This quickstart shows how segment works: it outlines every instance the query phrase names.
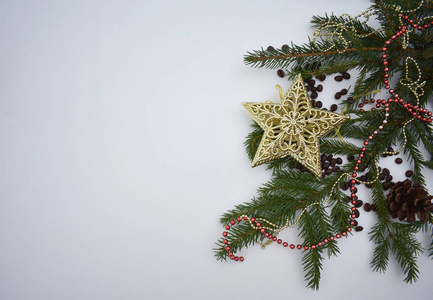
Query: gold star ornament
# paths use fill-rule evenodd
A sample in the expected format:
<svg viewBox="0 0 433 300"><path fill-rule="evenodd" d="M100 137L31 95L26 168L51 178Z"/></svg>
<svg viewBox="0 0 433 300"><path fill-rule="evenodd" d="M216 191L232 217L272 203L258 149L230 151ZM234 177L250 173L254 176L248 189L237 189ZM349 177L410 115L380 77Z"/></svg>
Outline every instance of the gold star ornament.
<svg viewBox="0 0 433 300"><path fill-rule="evenodd" d="M280 158L291 156L304 166L318 178L322 178L319 145L319 138L331 131L335 129L350 117L320 109L312 108L309 97L305 89L305 85L300 73L287 92L279 103L266 102L262 103L244 102L243 105L259 125L265 131L252 163L252 167Z"/></svg>

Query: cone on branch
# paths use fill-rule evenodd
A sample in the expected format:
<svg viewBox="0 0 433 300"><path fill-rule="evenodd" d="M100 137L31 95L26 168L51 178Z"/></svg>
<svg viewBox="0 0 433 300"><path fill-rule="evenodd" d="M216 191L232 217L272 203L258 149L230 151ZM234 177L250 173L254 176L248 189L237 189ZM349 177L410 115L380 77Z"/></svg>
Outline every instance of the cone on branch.
<svg viewBox="0 0 433 300"><path fill-rule="evenodd" d="M397 218L401 221L405 220L408 222L412 222L416 221L416 216L422 222L427 222L429 219L429 213L433 212L433 205L431 201L433 197L425 190L421 184L417 183L413 184L411 180L407 179L402 182L397 182L390 192L387 197L387 208L393 218Z"/></svg>

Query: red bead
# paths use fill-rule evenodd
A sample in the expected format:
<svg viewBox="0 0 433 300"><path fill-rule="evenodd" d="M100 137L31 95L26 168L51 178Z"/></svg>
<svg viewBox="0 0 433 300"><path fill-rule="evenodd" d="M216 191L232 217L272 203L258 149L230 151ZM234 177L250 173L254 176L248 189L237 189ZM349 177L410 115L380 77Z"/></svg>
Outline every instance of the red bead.
<svg viewBox="0 0 433 300"><path fill-rule="evenodd" d="M222 236L223 235L225 237L229 234L227 232L223 232Z"/></svg>
<svg viewBox="0 0 433 300"><path fill-rule="evenodd" d="M324 243L328 243L329 242L328 239L325 238L324 241Z"/></svg>
<svg viewBox="0 0 433 300"><path fill-rule="evenodd" d="M240 222L241 220L241 218L239 217L237 217L237 222Z"/></svg>
<svg viewBox="0 0 433 300"><path fill-rule="evenodd" d="M336 234L336 238L338 239L342 237L341 236L340 234Z"/></svg>
<svg viewBox="0 0 433 300"><path fill-rule="evenodd" d="M277 241L277 237L273 237L272 239L273 241Z"/></svg>
<svg viewBox="0 0 433 300"><path fill-rule="evenodd" d="M356 180L352 179L351 182L353 186L356 182Z"/></svg>
<svg viewBox="0 0 433 300"><path fill-rule="evenodd" d="M283 244L284 247L287 247L288 245L287 241L286 243L285 241Z"/></svg>
<svg viewBox="0 0 433 300"><path fill-rule="evenodd" d="M228 225L226 225L225 228L226 230L230 230L230 226Z"/></svg>
<svg viewBox="0 0 433 300"><path fill-rule="evenodd" d="M310 248L308 246L304 246L304 250L308 250Z"/></svg>
<svg viewBox="0 0 433 300"><path fill-rule="evenodd" d="M316 247L316 245L311 245L311 249L315 249Z"/></svg>
<svg viewBox="0 0 433 300"><path fill-rule="evenodd" d="M294 249L295 247L294 243L293 245L292 243L290 246L291 249Z"/></svg>
<svg viewBox="0 0 433 300"><path fill-rule="evenodd" d="M265 229L262 228L260 231L263 235L265 233Z"/></svg>
<svg viewBox="0 0 433 300"><path fill-rule="evenodd" d="M354 211L356 210L356 207L352 207L351 210Z"/></svg>
<svg viewBox="0 0 433 300"><path fill-rule="evenodd" d="M368 141L364 141L363 145L364 143L364 145L368 145L369 142Z"/></svg>
<svg viewBox="0 0 433 300"><path fill-rule="evenodd" d="M299 243L297 246L297 249L301 249L302 247Z"/></svg>
<svg viewBox="0 0 433 300"><path fill-rule="evenodd" d="M268 237L269 235L270 234L266 232L265 235L265 237Z"/></svg>
<svg viewBox="0 0 433 300"><path fill-rule="evenodd" d="M351 220L350 225L354 226L356 224L354 223L356 222L352 221Z"/></svg>
<svg viewBox="0 0 433 300"><path fill-rule="evenodd" d="M417 117L417 119L421 119L422 118L419 114Z"/></svg>
<svg viewBox="0 0 433 300"><path fill-rule="evenodd" d="M228 246L225 247L226 251L230 251L231 248Z"/></svg>
<svg viewBox="0 0 433 300"><path fill-rule="evenodd" d="M230 252L229 251L228 256L233 256L233 254L234 253Z"/></svg>
<svg viewBox="0 0 433 300"><path fill-rule="evenodd" d="M261 223L260 222L256 222L256 226L259 227L261 227Z"/></svg>
<svg viewBox="0 0 433 300"><path fill-rule="evenodd" d="M319 242L318 245L320 247L324 244L321 242Z"/></svg>
<svg viewBox="0 0 433 300"><path fill-rule="evenodd" d="M231 220L230 223L232 225L234 225L236 222L233 220Z"/></svg>
<svg viewBox="0 0 433 300"><path fill-rule="evenodd" d="M228 244L228 240L226 239L224 239L223 242L224 244Z"/></svg>
<svg viewBox="0 0 433 300"><path fill-rule="evenodd" d="M355 199L356 198L356 194L354 193L352 193L351 196L351 198Z"/></svg>
<svg viewBox="0 0 433 300"><path fill-rule="evenodd" d="M330 236L329 240L333 241L334 240L334 236Z"/></svg>
<svg viewBox="0 0 433 300"><path fill-rule="evenodd" d="M353 172L352 177L356 177L357 175L358 174L354 173Z"/></svg>
<svg viewBox="0 0 433 300"><path fill-rule="evenodd" d="M230 256L230 259L233 260L235 259L234 256Z"/></svg>
<svg viewBox="0 0 433 300"><path fill-rule="evenodd" d="M352 219L355 219L356 217L355 213L354 215L353 213L351 216Z"/></svg>
<svg viewBox="0 0 433 300"><path fill-rule="evenodd" d="M355 166L354 169L356 171L359 169L358 166Z"/></svg>
<svg viewBox="0 0 433 300"><path fill-rule="evenodd" d="M255 218L251 218L250 220L251 222L255 222L256 221Z"/></svg>
<svg viewBox="0 0 433 300"><path fill-rule="evenodd" d="M392 38L391 39L393 40L397 37L394 35L390 37Z"/></svg>
<svg viewBox="0 0 433 300"><path fill-rule="evenodd" d="M426 120L425 116L423 119L422 117L422 121L425 122Z"/></svg>
<svg viewBox="0 0 433 300"><path fill-rule="evenodd" d="M404 19L407 20L408 20L408 16L404 16Z"/></svg>
<svg viewBox="0 0 433 300"><path fill-rule="evenodd" d="M281 244L282 242L281 238L280 240L279 238L277 241L278 244Z"/></svg>
<svg viewBox="0 0 433 300"><path fill-rule="evenodd" d="M273 239L273 235L269 234L268 237L268 239Z"/></svg>
<svg viewBox="0 0 433 300"><path fill-rule="evenodd" d="M393 88L392 90L391 88L389 91L390 94L393 94L394 92Z"/></svg>
<svg viewBox="0 0 433 300"><path fill-rule="evenodd" d="M347 231L351 232L353 230L351 229L353 228L349 227L348 226ZM353 222L353 224L350 224L353 226L354 224L353 220L351 223Z"/></svg>
<svg viewBox="0 0 433 300"><path fill-rule="evenodd" d="M413 20L411 20L407 21L411 24L413 23ZM407 19L406 18L406 20L407 20Z"/></svg>
<svg viewBox="0 0 433 300"><path fill-rule="evenodd" d="M239 257L235 257L235 261L238 261L239 259Z"/></svg>
<svg viewBox="0 0 433 300"><path fill-rule="evenodd" d="M389 40L384 43L387 45L389 45L391 42Z"/></svg>
<svg viewBox="0 0 433 300"><path fill-rule="evenodd" d="M387 85L386 84L385 89L389 89L390 87L391 86Z"/></svg>
<svg viewBox="0 0 433 300"><path fill-rule="evenodd" d="M239 259L242 263L244 261L244 257L240 256Z"/></svg>
<svg viewBox="0 0 433 300"><path fill-rule="evenodd" d="M358 156L361 158L365 157L364 156L364 154L362 153Z"/></svg>
<svg viewBox="0 0 433 300"><path fill-rule="evenodd" d="M361 149L362 152L365 152L366 150L365 146L364 148L363 146ZM361 157L361 156L360 155L360 157Z"/></svg>
<svg viewBox="0 0 433 300"><path fill-rule="evenodd" d="M342 232L342 235L345 236L348 234L346 232Z"/></svg>
<svg viewBox="0 0 433 300"><path fill-rule="evenodd" d="M388 48L384 47L382 49L383 52L387 51L387 49Z"/></svg>

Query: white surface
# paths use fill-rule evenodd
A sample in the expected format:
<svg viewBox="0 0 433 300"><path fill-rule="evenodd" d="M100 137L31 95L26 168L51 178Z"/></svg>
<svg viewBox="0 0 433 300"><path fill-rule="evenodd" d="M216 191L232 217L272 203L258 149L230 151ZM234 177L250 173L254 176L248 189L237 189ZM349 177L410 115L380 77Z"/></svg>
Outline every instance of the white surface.
<svg viewBox="0 0 433 300"><path fill-rule="evenodd" d="M2 0L0 4L0 163L0 299L81 299L306 299L316 295L326 299L428 299L432 291L432 261L422 255L419 261L421 277L417 285L406 285L393 257L386 274L373 273L369 267L373 250L367 234L369 228L340 243L342 255L324 262L320 293L305 289L299 253L273 246L264 251L255 246L241 252L247 258L243 264L216 262L212 249L222 230L219 220L220 215L235 205L249 200L259 186L271 177L264 167L251 169L243 147L244 138L250 131L250 118L239 103L243 101L279 100L274 84L289 88L289 82L276 76L274 71L243 66L243 56L248 51L271 45L278 47L291 41L303 44L312 33L309 24L312 15L328 12L358 14L370 5L368 1L123 1L32 1ZM363 223L373 220L373 214L362 214Z"/></svg>

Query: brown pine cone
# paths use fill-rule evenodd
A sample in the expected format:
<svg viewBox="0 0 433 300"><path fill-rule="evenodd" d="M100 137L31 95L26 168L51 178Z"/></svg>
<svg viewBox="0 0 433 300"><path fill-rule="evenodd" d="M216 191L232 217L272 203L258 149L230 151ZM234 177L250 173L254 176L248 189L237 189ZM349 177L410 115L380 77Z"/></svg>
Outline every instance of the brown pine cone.
<svg viewBox="0 0 433 300"><path fill-rule="evenodd" d="M429 213L433 211L433 204L430 202L433 197L429 195L419 183L412 184L411 180L407 179L403 182L397 182L390 192L387 197L387 208L393 218L397 218L401 221L406 220L408 222L414 222L417 216L421 222L427 222L429 218Z"/></svg>

